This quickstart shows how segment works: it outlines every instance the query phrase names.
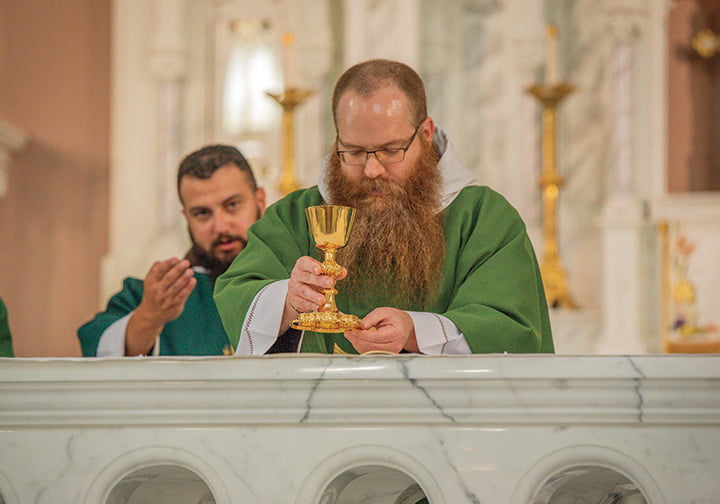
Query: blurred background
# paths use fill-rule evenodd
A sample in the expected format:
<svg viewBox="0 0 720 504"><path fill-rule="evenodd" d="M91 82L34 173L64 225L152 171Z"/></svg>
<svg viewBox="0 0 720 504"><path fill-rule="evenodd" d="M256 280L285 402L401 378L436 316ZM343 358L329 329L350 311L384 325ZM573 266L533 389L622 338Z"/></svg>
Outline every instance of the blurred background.
<svg viewBox="0 0 720 504"><path fill-rule="evenodd" d="M329 101L335 79L350 65L375 56L401 60L416 68L426 82L430 113L480 181L504 194L524 217L539 259L543 260L548 242L556 241L565 289L552 302L551 316L558 353L706 352L720 350L720 101L720 0L447 0L65 0L0 0L0 296L7 304L16 357L80 356L75 330L103 306L128 274L142 277L154 260L183 254L188 244L175 187L176 165L185 154L211 141L234 143L247 155L272 202L284 194L278 186L284 168L283 142L294 142L293 173L300 187L316 184L318 162L334 140ZM307 90L311 96L293 110L293 138L282 138L281 107L265 94L290 88ZM541 178L546 149L553 151L559 183L556 213L548 214ZM552 109L527 91L532 86L572 85L572 90ZM555 112L555 128L549 132L542 119ZM552 236L542 224L550 219L558 226Z"/></svg>

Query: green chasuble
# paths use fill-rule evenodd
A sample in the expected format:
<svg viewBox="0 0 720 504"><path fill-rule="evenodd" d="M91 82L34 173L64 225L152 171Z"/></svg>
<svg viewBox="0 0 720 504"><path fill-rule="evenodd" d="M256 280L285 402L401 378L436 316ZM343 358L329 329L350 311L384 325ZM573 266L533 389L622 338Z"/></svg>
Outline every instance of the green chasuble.
<svg viewBox="0 0 720 504"><path fill-rule="evenodd" d="M214 282L211 275L196 271L195 276L197 283L187 300L182 314L176 319L166 324L160 335L160 355L220 355L229 350L229 341L225 333L213 299ZM123 290L111 298L105 311L97 314L92 320L80 327L78 334L84 356L96 356L98 344L103 333L111 324L135 310L142 300L143 290L143 281L135 278L126 278L123 283Z"/></svg>
<svg viewBox="0 0 720 504"><path fill-rule="evenodd" d="M8 316L7 309L1 297L0 299L0 357L12 357L14 356L13 352L11 335L8 322Z"/></svg>
<svg viewBox="0 0 720 504"><path fill-rule="evenodd" d="M342 282L338 283L337 305L341 311L363 317L377 307L389 306L410 311L424 311L443 315L453 322L463 334L473 353L513 353L554 352L546 301L537 261L523 222L516 211L500 194L485 186L466 186L443 212L446 252L439 295L430 307L422 307L390 303L383 288L368 293L359 301L352 301L342 292ZM250 228L248 245L224 274L216 282L215 301L232 344L237 347L246 316L251 319L254 314L253 300L260 290L273 281L288 279L298 257L308 255L322 261L322 256L309 232L304 208L324 203L317 187L293 192L268 208L264 216ZM358 353L342 334L319 334L306 331L302 341L301 351L325 353ZM278 309L282 309L282 300L278 301Z"/></svg>

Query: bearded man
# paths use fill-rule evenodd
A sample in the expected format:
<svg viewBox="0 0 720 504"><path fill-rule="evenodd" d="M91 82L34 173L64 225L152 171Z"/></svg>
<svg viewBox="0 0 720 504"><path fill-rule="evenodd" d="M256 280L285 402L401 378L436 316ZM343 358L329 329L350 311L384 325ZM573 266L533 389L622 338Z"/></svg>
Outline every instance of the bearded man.
<svg viewBox="0 0 720 504"><path fill-rule="evenodd" d="M84 356L185 355L220 355L233 352L212 298L216 278L227 268L246 245L248 228L260 218L265 208L265 192L257 185L249 163L236 148L226 145L210 145L189 154L180 163L177 176L177 189L193 246L183 259L173 258L155 262L143 279L125 278L122 291L111 298L106 309L80 328L78 334Z"/></svg>
<svg viewBox="0 0 720 504"><path fill-rule="evenodd" d="M554 352L547 307L536 258L519 213L501 196L489 188L477 185L470 171L461 164L446 137L427 114L425 88L418 74L405 64L386 60L370 60L347 69L335 85L332 106L337 135L333 151L322 164L320 185L292 193L267 209L266 216L250 230L248 246L216 283L215 299L229 337L236 345L238 354L262 354L293 332L285 332L298 313L316 311L326 300L321 290L333 287L335 280L321 273L320 255L309 232L304 208L325 203L355 207L357 212L349 243L337 253L337 262L348 269L335 281L342 281L337 302L340 311L362 317L361 328L334 335L304 331L297 345L298 351L327 353L406 352L430 354L454 354L512 352Z"/></svg>

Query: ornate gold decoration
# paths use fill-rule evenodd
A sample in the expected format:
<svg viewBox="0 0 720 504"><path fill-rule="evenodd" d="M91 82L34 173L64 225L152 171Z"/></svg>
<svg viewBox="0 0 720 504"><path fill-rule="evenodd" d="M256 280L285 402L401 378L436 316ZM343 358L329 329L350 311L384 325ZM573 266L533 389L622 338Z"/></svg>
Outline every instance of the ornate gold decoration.
<svg viewBox="0 0 720 504"><path fill-rule="evenodd" d="M718 21L720 18L720 3L716 0L695 0L699 13L701 13L700 19L704 19L704 28L697 31L691 40L691 46L702 58L711 58L720 52L720 34L714 31L718 26Z"/></svg>
<svg viewBox="0 0 720 504"><path fill-rule="evenodd" d="M670 310L671 275L670 268L669 226L668 221L660 221L657 226L660 235L661 257L661 311L662 351L668 352L670 340L671 319Z"/></svg>
<svg viewBox="0 0 720 504"><path fill-rule="evenodd" d="M322 264L322 273L334 279L342 274L344 268L335 261L335 255L338 250L346 245L354 222L355 214L355 208L333 205L320 205L306 208L306 214L310 230L317 247L324 252L324 260ZM299 313L298 318L290 324L295 329L337 333L348 330L361 328L360 322L357 316L342 313L337 309L335 298L338 292L335 288L322 290L326 298L325 303L317 312Z"/></svg>
<svg viewBox="0 0 720 504"><path fill-rule="evenodd" d="M720 52L720 34L717 34L709 29L703 29L696 33L691 41L691 45L698 54L704 58L712 58L715 54Z"/></svg>
<svg viewBox="0 0 720 504"><path fill-rule="evenodd" d="M272 24L268 19L248 18L237 18L230 21L229 26L230 31L238 36L242 41L245 44L251 45L256 43L259 37L262 32L270 30Z"/></svg>
<svg viewBox="0 0 720 504"><path fill-rule="evenodd" d="M714 324L699 325L696 306L697 300L696 289L688 277L689 262L696 246L689 241L685 235L678 232L672 233L669 225L665 220L658 224L661 239L662 255L662 326L663 331L662 350L671 353L720 353L720 329Z"/></svg>
<svg viewBox="0 0 720 504"><path fill-rule="evenodd" d="M340 347L337 343L334 343L333 354L338 355L354 355L347 352Z"/></svg>
<svg viewBox="0 0 720 504"><path fill-rule="evenodd" d="M574 309L578 306L573 300L570 294L566 274L561 262L559 251L557 235L557 202L564 179L558 172L556 168L556 110L562 100L575 89L572 85L560 82L548 85L533 84L525 90L535 97L542 105L542 174L539 182L542 189L544 254L540 267L547 299L549 306L556 308L567 308Z"/></svg>
<svg viewBox="0 0 720 504"><path fill-rule="evenodd" d="M295 142L294 121L294 112L296 107L303 103L313 94L313 90L290 87L285 89L283 93L278 94L267 92L266 94L272 98L283 107L282 122L282 171L278 187L283 195L287 194L300 188L295 173L295 159L294 146Z"/></svg>

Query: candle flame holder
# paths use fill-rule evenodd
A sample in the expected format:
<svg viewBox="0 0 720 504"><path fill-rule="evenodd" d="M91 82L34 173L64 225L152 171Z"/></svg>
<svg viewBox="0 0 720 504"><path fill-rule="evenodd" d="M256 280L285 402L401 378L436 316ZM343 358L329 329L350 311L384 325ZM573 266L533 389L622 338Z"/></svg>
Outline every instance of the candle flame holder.
<svg viewBox="0 0 720 504"><path fill-rule="evenodd" d="M315 93L311 90L292 87L288 87L281 93L273 93L267 92L266 94L275 100L283 108L282 121L282 170L278 186L281 193L285 195L300 188L295 172L295 157L294 146L295 140L294 117L295 109Z"/></svg>
<svg viewBox="0 0 720 504"><path fill-rule="evenodd" d="M542 173L539 181L542 191L543 227L543 238L544 252L540 267L543 282L548 305L554 308L565 308L574 309L578 308L570 293L566 273L560 258L557 233L557 203L561 188L566 180L558 173L556 166L556 112L557 108L564 98L574 91L575 87L567 83L559 82L548 85L533 84L525 90L537 99L542 105Z"/></svg>

